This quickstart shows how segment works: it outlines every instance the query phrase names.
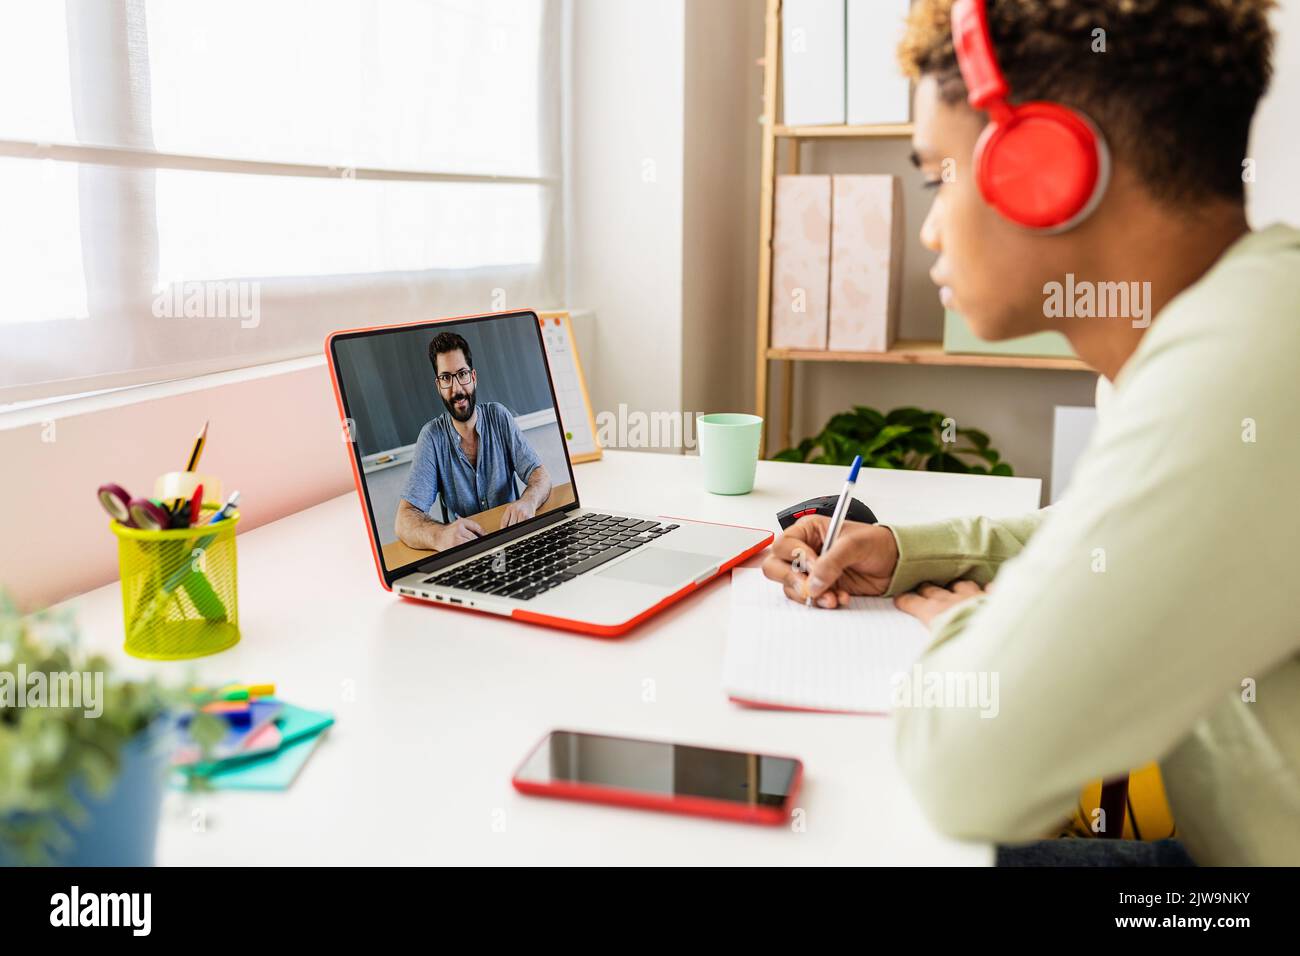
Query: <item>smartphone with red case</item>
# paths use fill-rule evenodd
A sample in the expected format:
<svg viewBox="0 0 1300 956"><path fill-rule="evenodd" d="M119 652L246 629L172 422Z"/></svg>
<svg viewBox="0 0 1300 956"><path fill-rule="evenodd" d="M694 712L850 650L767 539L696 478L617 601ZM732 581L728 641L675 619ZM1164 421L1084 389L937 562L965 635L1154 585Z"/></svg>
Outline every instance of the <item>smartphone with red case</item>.
<svg viewBox="0 0 1300 956"><path fill-rule="evenodd" d="M779 824L790 817L802 778L803 764L795 758L717 749L668 742L556 730L540 740L513 775L512 784L521 793L757 823Z"/></svg>

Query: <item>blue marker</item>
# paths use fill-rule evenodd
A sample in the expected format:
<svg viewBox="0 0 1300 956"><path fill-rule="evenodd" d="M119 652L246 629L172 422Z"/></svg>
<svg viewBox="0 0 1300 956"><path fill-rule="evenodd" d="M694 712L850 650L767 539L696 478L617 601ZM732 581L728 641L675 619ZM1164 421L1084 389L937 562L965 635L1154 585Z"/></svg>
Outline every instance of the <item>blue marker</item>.
<svg viewBox="0 0 1300 956"><path fill-rule="evenodd" d="M853 461L850 472L832 516L825 540L820 553L825 555L831 549L844 521L852 494L861 466L862 459L859 454ZM805 599L806 606L812 606L812 600L810 592Z"/></svg>

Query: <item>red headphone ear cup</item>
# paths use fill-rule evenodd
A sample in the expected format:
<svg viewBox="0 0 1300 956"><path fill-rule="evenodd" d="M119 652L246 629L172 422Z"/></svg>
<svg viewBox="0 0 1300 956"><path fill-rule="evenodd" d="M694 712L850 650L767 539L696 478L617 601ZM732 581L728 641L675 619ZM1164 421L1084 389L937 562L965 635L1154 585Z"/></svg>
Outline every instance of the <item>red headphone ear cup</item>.
<svg viewBox="0 0 1300 956"><path fill-rule="evenodd" d="M1106 146L1098 131L1078 113L1056 103L1036 102L1013 107L1010 118L988 124L977 144L975 154L977 184L986 201L1010 221L1032 229L1059 230L1071 228L1090 213L1104 192L1109 173Z"/></svg>

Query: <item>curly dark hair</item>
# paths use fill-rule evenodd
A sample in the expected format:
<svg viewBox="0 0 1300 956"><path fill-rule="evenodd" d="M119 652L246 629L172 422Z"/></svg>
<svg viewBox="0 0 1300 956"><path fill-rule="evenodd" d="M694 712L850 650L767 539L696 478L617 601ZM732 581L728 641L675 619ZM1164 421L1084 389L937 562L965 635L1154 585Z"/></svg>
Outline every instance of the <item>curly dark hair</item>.
<svg viewBox="0 0 1300 956"><path fill-rule="evenodd" d="M434 337L429 346L428 354L429 360L436 373L437 369L436 356L458 350L463 352L468 368L474 368L471 349L465 338L455 332L443 331Z"/></svg>
<svg viewBox="0 0 1300 956"><path fill-rule="evenodd" d="M1054 100L1082 111L1101 127L1116 160L1129 165L1154 197L1174 203L1209 195L1240 201L1244 198L1242 169L1253 114L1270 81L1273 35L1268 18L1275 0L987 0L989 27L996 55L1011 88L1013 101ZM957 103L966 97L951 40L950 12L954 0L916 0L898 54L903 69L910 77L935 76L943 102Z"/></svg>

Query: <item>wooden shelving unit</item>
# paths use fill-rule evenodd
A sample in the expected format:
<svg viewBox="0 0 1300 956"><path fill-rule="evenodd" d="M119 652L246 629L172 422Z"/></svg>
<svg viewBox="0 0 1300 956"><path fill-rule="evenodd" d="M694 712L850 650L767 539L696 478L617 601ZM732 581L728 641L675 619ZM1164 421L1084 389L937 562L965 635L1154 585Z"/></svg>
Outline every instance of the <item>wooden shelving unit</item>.
<svg viewBox="0 0 1300 956"><path fill-rule="evenodd" d="M903 124L808 126L791 126L779 125L775 127L775 135L779 138L810 139L827 138L905 138L912 136L912 124Z"/></svg>
<svg viewBox="0 0 1300 956"><path fill-rule="evenodd" d="M768 347L767 359L790 362L797 361L848 362L902 365L925 365L930 366L1016 368L1047 370L1091 371L1084 363L1076 358L946 353L941 342L920 340L897 340L888 352L863 352L781 349Z"/></svg>
<svg viewBox="0 0 1300 956"><path fill-rule="evenodd" d="M756 414L766 417L769 399L771 365L776 362L781 370L781 447L792 446L793 388L793 365L798 362L853 362L871 364L1076 371L1090 371L1084 363L1072 358L961 354L946 354L940 341L899 340L885 353L789 350L770 347L773 212L778 142L785 143L786 172L800 172L800 147L803 142L821 140L910 138L913 130L910 123L869 126L840 125L820 126L789 126L779 123L781 0L767 0L765 19L764 77L763 90L764 105L760 181L760 238L757 299ZM761 453L766 456L773 429L765 428Z"/></svg>

